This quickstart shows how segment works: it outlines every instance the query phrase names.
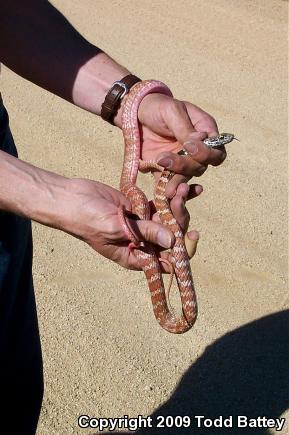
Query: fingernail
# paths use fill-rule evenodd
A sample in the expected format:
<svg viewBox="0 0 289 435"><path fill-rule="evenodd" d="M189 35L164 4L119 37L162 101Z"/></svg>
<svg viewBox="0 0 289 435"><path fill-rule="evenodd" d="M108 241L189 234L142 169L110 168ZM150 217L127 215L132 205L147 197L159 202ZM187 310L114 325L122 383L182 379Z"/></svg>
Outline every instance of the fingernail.
<svg viewBox="0 0 289 435"><path fill-rule="evenodd" d="M184 145L187 151L192 155L197 154L198 152L198 146L194 143L190 141L188 141L184 143Z"/></svg>
<svg viewBox="0 0 289 435"><path fill-rule="evenodd" d="M157 161L158 164L164 167L169 168L173 165L173 161L169 158L165 157Z"/></svg>
<svg viewBox="0 0 289 435"><path fill-rule="evenodd" d="M160 229L157 234L157 241L159 245L165 248L167 248L171 247L171 244L172 242L170 234L165 230L164 229Z"/></svg>
<svg viewBox="0 0 289 435"><path fill-rule="evenodd" d="M198 238L193 238L195 237L194 235L192 239L192 237L191 233L189 238L188 233L186 233L185 238L185 244L189 258L191 259L195 254L197 249L198 239Z"/></svg>
<svg viewBox="0 0 289 435"><path fill-rule="evenodd" d="M189 233L187 233L188 238L191 240L195 241L199 241L200 236L198 231L192 231Z"/></svg>
<svg viewBox="0 0 289 435"><path fill-rule="evenodd" d="M195 190L196 194L198 195L202 193L203 191L203 187L200 185L196 185Z"/></svg>

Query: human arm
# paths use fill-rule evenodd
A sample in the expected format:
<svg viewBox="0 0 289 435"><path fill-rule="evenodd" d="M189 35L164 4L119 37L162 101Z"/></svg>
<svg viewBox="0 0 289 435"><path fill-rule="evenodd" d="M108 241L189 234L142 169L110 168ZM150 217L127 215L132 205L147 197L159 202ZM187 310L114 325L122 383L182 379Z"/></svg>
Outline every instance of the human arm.
<svg viewBox="0 0 289 435"><path fill-rule="evenodd" d="M0 59L8 67L19 75L45 89L71 102L84 109L99 115L104 98L112 83L129 73L127 69L114 61L97 47L87 41L67 20L55 7L46 0L13 0L0 2Z"/></svg>
<svg viewBox="0 0 289 435"><path fill-rule="evenodd" d="M130 212L131 206L128 200L117 190L96 181L79 179L70 179L36 167L0 151L0 210L18 214L48 226L62 230L86 242L96 251L126 268L141 269L134 252L128 249L129 241L119 220L118 211L119 206L122 205ZM137 221L133 219L128 219L129 225L132 229L141 239L160 245L166 249L173 244L173 234L156 221ZM182 197L180 193L171 205L185 230L189 222L182 219L185 213L181 210ZM192 243L196 243L198 236L196 232L191 232ZM187 193L183 191L183 201ZM196 195L200 192L196 187Z"/></svg>
<svg viewBox="0 0 289 435"><path fill-rule="evenodd" d="M106 94L113 82L120 79L130 72L116 62L98 48L90 43L78 33L62 14L55 9L47 0L12 0L8 2L0 2L0 59L11 69L23 77L84 109L99 115ZM217 133L217 125L212 117L191 103L178 101L160 94L147 95L140 106L139 117L144 139L142 157L156 160L161 152L161 157L168 157L174 164L169 168L181 176L170 183L170 197L174 195L178 184L194 175L200 175L209 164L216 165L221 163L226 155L224 150L209 150L200 139ZM188 158L182 158L175 154L191 136L198 150ZM115 119L115 124L121 128L121 107Z"/></svg>

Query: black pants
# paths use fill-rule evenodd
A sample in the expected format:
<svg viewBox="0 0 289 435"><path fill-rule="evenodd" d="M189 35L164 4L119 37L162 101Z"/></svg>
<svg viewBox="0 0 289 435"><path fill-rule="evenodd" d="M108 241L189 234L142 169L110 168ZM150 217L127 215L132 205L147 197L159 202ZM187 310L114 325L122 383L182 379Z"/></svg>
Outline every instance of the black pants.
<svg viewBox="0 0 289 435"><path fill-rule="evenodd" d="M43 377L41 352L32 276L32 247L31 222L27 219L0 210L0 400L0 433L7 435L31 435L35 434L43 396ZM9 128L8 116L0 98L0 149L12 155L17 156L17 152Z"/></svg>

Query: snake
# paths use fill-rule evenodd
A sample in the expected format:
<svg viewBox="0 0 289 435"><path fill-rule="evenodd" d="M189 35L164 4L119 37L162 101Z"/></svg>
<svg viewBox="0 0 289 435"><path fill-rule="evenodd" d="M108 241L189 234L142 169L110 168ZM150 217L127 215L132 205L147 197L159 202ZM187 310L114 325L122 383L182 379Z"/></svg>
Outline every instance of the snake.
<svg viewBox="0 0 289 435"><path fill-rule="evenodd" d="M158 258L158 252L153 244L140 242L128 224L126 212L122 206L119 207L119 216L122 225L145 275L149 288L154 315L161 327L170 333L181 334L191 329L197 319L198 309L197 300L190 263L185 244L184 235L170 208L169 201L165 195L166 186L175 174L152 161L142 161L141 156L141 134L138 119L138 107L145 96L151 93L161 93L172 97L171 91L164 83L154 80L146 80L136 83L124 98L122 116L122 129L124 141L124 155L123 166L120 181L120 190L129 200L132 206L132 212L138 219L151 220L151 211L148 199L143 191L136 185L138 172L148 172L156 169L161 172L160 177L155 187L154 202L156 210L162 224L168 228L174 235L175 241L170 253L171 280L169 286L170 290L173 276L175 276L181 301L182 313L177 315L171 306L168 298L169 290L165 289L160 261L169 262ZM207 146L217 148L233 140L234 135L224 133L213 138L208 138L204 140ZM184 149L182 154L188 154Z"/></svg>

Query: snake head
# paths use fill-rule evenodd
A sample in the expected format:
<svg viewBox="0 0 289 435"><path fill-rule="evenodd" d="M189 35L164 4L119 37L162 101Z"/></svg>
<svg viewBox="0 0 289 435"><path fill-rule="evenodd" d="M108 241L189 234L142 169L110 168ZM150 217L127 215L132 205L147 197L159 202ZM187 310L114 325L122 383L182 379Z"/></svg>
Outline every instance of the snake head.
<svg viewBox="0 0 289 435"><path fill-rule="evenodd" d="M203 142L209 147L214 148L218 147L223 146L233 141L235 138L234 134L228 133L222 133L218 135L218 136L206 138Z"/></svg>

